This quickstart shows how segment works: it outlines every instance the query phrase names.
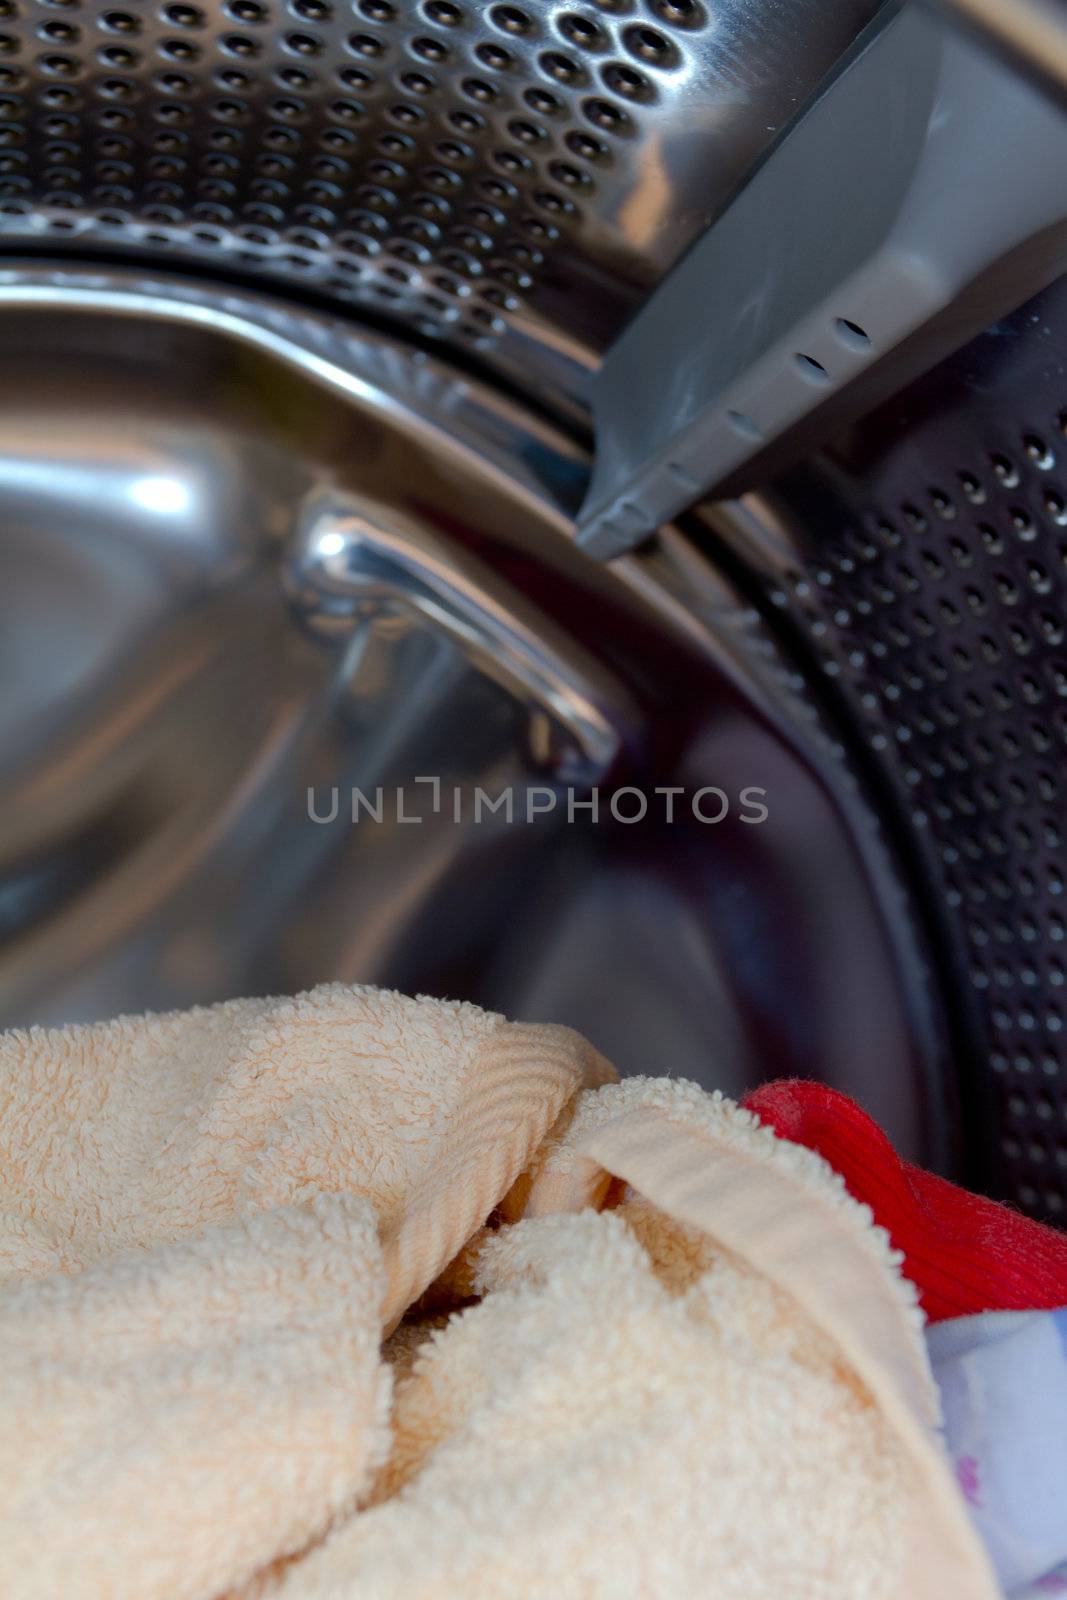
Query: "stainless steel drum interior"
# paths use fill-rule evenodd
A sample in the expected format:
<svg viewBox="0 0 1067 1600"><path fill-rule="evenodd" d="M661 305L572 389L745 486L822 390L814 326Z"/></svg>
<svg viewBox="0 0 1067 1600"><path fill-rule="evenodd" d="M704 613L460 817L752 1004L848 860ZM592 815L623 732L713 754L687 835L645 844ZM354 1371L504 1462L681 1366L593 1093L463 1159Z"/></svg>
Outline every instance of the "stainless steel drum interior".
<svg viewBox="0 0 1067 1600"><path fill-rule="evenodd" d="M912 101L950 86L1011 82L1039 133L1065 114L1061 90L1017 29L987 26L979 3L880 5L874 0L515 0L199 0L0 0L0 1024L50 1023L354 980L461 997L520 1017L571 1022L628 1072L676 1072L735 1093L767 1076L813 1075L859 1095L906 1153L1050 1218L1067 1207L1067 911L1061 781L1067 695L1067 353L1065 219L1024 218L1035 235L926 327L893 332L907 366L883 358L876 321L822 316L826 346L780 344L805 416L776 432L728 396L717 422L744 458L728 481L699 468L699 428L666 499L679 514L648 538L646 509L626 502L612 559L581 531L596 456L610 462L612 406L641 434L647 326L683 344L735 312L700 275L701 252L820 115L834 126L833 92L917 40L954 28ZM591 816L593 792L721 789L732 800L749 784L768 794L767 820ZM516 820L470 813L471 795L578 796ZM730 382L771 371L771 318ZM382 791L415 808L369 818L353 798ZM766 285L754 274L743 316L758 323Z"/></svg>

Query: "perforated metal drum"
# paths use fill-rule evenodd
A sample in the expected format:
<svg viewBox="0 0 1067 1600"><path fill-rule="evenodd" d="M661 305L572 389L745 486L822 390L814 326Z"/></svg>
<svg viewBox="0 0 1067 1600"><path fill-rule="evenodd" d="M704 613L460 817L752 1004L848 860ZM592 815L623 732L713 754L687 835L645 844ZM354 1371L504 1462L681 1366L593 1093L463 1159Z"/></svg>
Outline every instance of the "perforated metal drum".
<svg viewBox="0 0 1067 1600"><path fill-rule="evenodd" d="M612 0L605 4L475 4L466 0L223 0L113 6L102 0L0 0L0 242L11 248L71 249L239 275L401 322L407 331L446 340L557 403L581 404L583 379L643 296L691 243L873 14L877 0L728 0L709 8L700 0Z"/></svg>
<svg viewBox="0 0 1067 1600"><path fill-rule="evenodd" d="M1063 111L1014 35L950 34L874 111L900 132L893 204L826 194L826 170L796 155L849 139L850 104L875 195L883 124L861 115L880 62L941 35L933 12L861 0L516 0L237 0L113 5L104 0L0 0L0 1022L58 1021L348 978L459 995L520 1015L572 1021L628 1070L678 1071L731 1090L782 1072L820 1076L861 1096L907 1153L1056 1221L1067 1207L1067 576L1067 202L1052 154L1033 177L1045 211L990 189L989 216L1020 217L1007 264L977 231L949 273L936 249L916 267L905 223L926 204L949 94L980 125L998 82L1042 138ZM523 823L449 812L441 794L553 795ZM748 278L743 205L783 181L793 187L788 238L763 214ZM584 539L594 459L614 473L610 546ZM591 795L683 795L679 818L591 812ZM646 432L644 406L686 449L621 472ZM370 818L348 799L381 789L431 807ZM723 372L709 370L699 339L724 324ZM748 827L737 797L758 788L770 815ZM714 826L689 801L713 791L728 802Z"/></svg>

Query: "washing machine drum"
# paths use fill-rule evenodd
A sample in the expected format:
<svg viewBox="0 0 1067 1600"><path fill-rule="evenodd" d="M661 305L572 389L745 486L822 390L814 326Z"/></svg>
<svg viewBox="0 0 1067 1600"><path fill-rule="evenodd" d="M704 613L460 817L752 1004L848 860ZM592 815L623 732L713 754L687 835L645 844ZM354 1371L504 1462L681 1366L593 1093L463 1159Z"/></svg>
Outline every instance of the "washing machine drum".
<svg viewBox="0 0 1067 1600"><path fill-rule="evenodd" d="M584 0L476 6L463 0L228 0L116 6L105 0L0 0L0 1021L58 1021L296 988L331 978L426 990L579 1026L626 1071L674 1071L729 1090L792 1072L857 1093L909 1155L1054 1221L1067 1206L1067 289L1059 94L1005 38L993 45L922 7L882 9L874 0ZM960 159L930 108L951 94L990 187L944 230L946 179ZM1027 186L999 179L1006 171L1032 148Z"/></svg>

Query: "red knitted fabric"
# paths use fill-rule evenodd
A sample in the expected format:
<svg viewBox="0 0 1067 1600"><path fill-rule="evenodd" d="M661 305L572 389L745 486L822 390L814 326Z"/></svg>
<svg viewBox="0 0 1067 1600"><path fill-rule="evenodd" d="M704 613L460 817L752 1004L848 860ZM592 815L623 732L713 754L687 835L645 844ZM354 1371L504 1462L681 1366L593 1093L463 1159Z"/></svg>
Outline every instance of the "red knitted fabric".
<svg viewBox="0 0 1067 1600"><path fill-rule="evenodd" d="M1067 1234L1029 1219L1001 1204L972 1194L899 1158L882 1129L849 1097L817 1083L793 1080L770 1083L747 1095L743 1104L784 1138L817 1151L841 1174L852 1196L868 1204L904 1257L904 1271L917 1287L930 1322L988 1310L1053 1309L1067 1304Z"/></svg>

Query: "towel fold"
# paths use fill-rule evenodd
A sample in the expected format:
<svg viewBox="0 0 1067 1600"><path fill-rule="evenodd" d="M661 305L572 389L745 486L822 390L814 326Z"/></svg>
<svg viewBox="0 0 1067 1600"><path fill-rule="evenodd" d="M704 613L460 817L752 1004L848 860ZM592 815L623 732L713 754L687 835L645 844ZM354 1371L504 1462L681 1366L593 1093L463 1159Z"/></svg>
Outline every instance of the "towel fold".
<svg viewBox="0 0 1067 1600"><path fill-rule="evenodd" d="M512 1025L473 1008L333 985L292 1001L240 1001L202 1011L0 1036L0 1594L9 1600L416 1600L443 1597L703 1597L743 1600L991 1600L997 1589L945 1457L915 1298L884 1235L819 1156L783 1141L724 1098L660 1078L613 1083L610 1067L570 1030Z"/></svg>

